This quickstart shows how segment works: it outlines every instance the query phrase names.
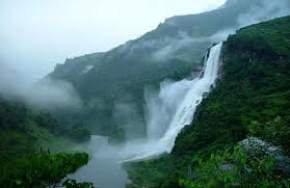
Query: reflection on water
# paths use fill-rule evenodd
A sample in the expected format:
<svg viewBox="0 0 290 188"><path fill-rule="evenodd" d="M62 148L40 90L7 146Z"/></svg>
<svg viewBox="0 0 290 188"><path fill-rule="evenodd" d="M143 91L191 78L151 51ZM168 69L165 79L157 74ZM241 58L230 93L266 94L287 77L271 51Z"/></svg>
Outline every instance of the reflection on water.
<svg viewBox="0 0 290 188"><path fill-rule="evenodd" d="M117 149L108 144L107 138L98 136L93 136L89 145L90 152L92 150L92 158L87 165L81 168L75 173L68 176L68 177L76 180L79 182L93 182L96 187L101 188L124 188L127 181L127 175L126 171L122 167L120 161L120 157L119 153Z"/></svg>

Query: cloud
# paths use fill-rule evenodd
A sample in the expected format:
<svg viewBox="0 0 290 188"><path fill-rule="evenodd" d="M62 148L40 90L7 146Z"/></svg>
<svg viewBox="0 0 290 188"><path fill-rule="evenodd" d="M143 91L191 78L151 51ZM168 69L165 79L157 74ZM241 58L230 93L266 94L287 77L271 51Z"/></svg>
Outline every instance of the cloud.
<svg viewBox="0 0 290 188"><path fill-rule="evenodd" d="M62 108L70 108L77 109L81 107L82 106L82 102L80 98L74 88L70 83L63 81L54 81L49 79L45 79L30 87L30 91L25 94L25 98L28 102L29 104L42 108L46 109L55 108L61 109Z"/></svg>
<svg viewBox="0 0 290 188"><path fill-rule="evenodd" d="M34 107L44 109L64 109L62 108L78 109L82 107L82 101L73 87L70 83L62 81L53 81L49 79L44 79L36 83L32 84L23 76L8 66L0 62L0 95L5 98L13 100L23 100L28 104Z"/></svg>
<svg viewBox="0 0 290 188"><path fill-rule="evenodd" d="M226 40L228 36L235 33L239 29L243 27L269 20L279 17L285 16L290 14L290 1L286 0L275 0L277 1L267 0L259 1L255 0L257 1L253 1L253 6L248 9L245 13L238 15L236 20L237 24L225 29L218 31L214 34L210 36L206 37L201 37L195 38L188 36L185 32L179 31L178 37L172 38L168 38L161 44L158 45L162 47L152 55L152 59L159 61L166 61L171 58L175 56L175 52L187 46L191 46L191 48L198 48L200 43L207 43L211 44ZM145 43L156 44L156 41L146 41L142 43ZM243 0L231 0L230 3L240 3L238 2Z"/></svg>
<svg viewBox="0 0 290 188"><path fill-rule="evenodd" d="M158 50L154 53L152 55L153 60L160 62L165 61L166 61L171 58L176 56L176 54L175 53L182 49L186 47L193 48L197 48L203 43L208 43L208 45L222 41L226 40L229 35L235 33L235 29L234 28L230 28L225 30L221 30L214 34L208 37L204 37L194 38L189 36L185 33L184 32L180 32L178 37L176 38L167 38L167 41L162 48Z"/></svg>
<svg viewBox="0 0 290 188"><path fill-rule="evenodd" d="M19 0L0 0L0 58L5 60L9 64L16 65L17 69L24 73L32 79L39 79L52 70L56 63L61 63L68 57L73 57L89 53L108 50L131 39L137 38L146 32L153 29L166 18L175 15L195 13L214 8L224 3L225 0L126 0L119 1L113 0L51 0L47 1L27 0L23 1Z"/></svg>
<svg viewBox="0 0 290 188"><path fill-rule="evenodd" d="M270 0L263 0L260 5L253 6L249 11L239 16L238 20L239 28L243 27L258 23L264 21L265 21L279 17L289 15L290 11L290 1L286 0L274 0L276 1Z"/></svg>

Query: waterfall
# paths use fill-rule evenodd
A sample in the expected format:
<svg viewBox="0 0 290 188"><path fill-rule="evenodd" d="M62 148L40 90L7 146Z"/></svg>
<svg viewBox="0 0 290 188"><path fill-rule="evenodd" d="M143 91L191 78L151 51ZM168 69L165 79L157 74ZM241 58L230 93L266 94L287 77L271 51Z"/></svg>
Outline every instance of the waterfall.
<svg viewBox="0 0 290 188"><path fill-rule="evenodd" d="M222 43L219 43L211 48L207 59L205 62L204 72L201 77L190 80L185 79L180 81L174 82L164 81L161 85L160 93L158 95L150 94L146 94L145 97L147 104L147 115L148 139L146 142L136 143L129 146L125 147L123 151L126 157L126 161L134 161L152 158L164 153L170 153L174 147L175 141L178 135L183 128L191 123L197 107L201 102L205 94L209 92L212 86L213 86L218 75L219 58L221 53Z"/></svg>

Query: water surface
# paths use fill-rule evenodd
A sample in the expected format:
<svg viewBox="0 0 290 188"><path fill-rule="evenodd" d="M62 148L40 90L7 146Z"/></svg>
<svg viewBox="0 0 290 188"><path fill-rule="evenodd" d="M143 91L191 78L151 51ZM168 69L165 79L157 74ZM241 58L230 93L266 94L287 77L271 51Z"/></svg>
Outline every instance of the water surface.
<svg viewBox="0 0 290 188"><path fill-rule="evenodd" d="M79 182L92 182L98 188L125 188L127 180L127 174L125 170L122 166L120 162L120 156L118 150L109 144L107 138L99 136L92 136L89 146L89 148L92 153L92 158L87 165L82 167L75 173L68 176L68 177L76 180Z"/></svg>

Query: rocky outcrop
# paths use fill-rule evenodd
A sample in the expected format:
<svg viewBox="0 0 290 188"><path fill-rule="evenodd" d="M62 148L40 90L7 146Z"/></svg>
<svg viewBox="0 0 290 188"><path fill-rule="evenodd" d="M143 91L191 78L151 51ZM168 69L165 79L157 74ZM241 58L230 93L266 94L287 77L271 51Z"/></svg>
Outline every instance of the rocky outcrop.
<svg viewBox="0 0 290 188"><path fill-rule="evenodd" d="M267 156L272 157L275 161L275 170L280 172L288 176L290 176L290 159L286 156L281 148L273 145L272 144L255 137L250 137L240 142L240 146L244 149L248 156L253 157L263 156Z"/></svg>

